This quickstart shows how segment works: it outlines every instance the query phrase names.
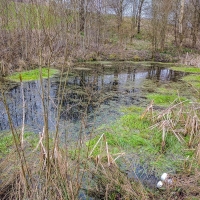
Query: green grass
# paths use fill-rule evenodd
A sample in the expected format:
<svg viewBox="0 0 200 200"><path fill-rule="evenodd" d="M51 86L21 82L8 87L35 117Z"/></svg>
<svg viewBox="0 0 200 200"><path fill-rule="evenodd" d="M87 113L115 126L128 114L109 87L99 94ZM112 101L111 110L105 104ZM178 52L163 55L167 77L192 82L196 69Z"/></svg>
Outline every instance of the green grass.
<svg viewBox="0 0 200 200"><path fill-rule="evenodd" d="M182 78L182 80L183 80L192 85L194 86L192 87L194 87L198 90L200 90L200 75L196 75L192 74L193 75L189 75Z"/></svg>
<svg viewBox="0 0 200 200"><path fill-rule="evenodd" d="M190 75L183 77L183 80L189 82L200 82L200 75Z"/></svg>
<svg viewBox="0 0 200 200"><path fill-rule="evenodd" d="M9 153L10 149L13 144L13 139L11 134L6 134L0 137L0 158L2 158L2 156L8 153Z"/></svg>
<svg viewBox="0 0 200 200"><path fill-rule="evenodd" d="M0 158L4 157L5 155L9 153L11 149L15 146L13 138L13 135L10 133L12 132L4 131L0 133ZM39 137L38 134L32 132L26 131L24 134L24 143L26 144L28 143L27 147L29 147L26 149L31 151L37 147L39 141ZM53 145L53 139L51 138L49 139L50 147L54 146Z"/></svg>
<svg viewBox="0 0 200 200"><path fill-rule="evenodd" d="M181 66L179 67L171 67L172 70L177 71L185 72L192 73L200 73L200 68L194 67Z"/></svg>
<svg viewBox="0 0 200 200"><path fill-rule="evenodd" d="M15 73L10 76L6 77L10 80L19 82L20 80L20 74L22 78L22 81L29 81L38 80L40 77L40 73L39 69L35 69L33 70L27 71ZM42 77L44 78L48 78L48 74L49 72L49 77L51 77L60 71L56 69L54 69L42 68Z"/></svg>
<svg viewBox="0 0 200 200"><path fill-rule="evenodd" d="M11 133L12 132L2 132L0 135L0 159L4 157L7 153L8 154L14 145L13 137ZM24 141L29 143L29 148L31 148L31 150L36 147L39 141L39 138L37 134L30 132L25 132L24 135Z"/></svg>
<svg viewBox="0 0 200 200"><path fill-rule="evenodd" d="M156 169L157 172L162 172L165 170L171 170L175 171L182 166L182 160L188 156L193 156L193 152L189 154L187 151L183 151L184 148L187 148L182 144L181 144L173 134L169 133L166 138L166 145L164 151L163 151L161 146L162 142L162 132L157 128L152 130L149 128L152 124L152 122L146 118L141 119L141 115L144 109L133 106L129 108L124 109L125 115L120 118L114 125L110 126L104 132L105 138L101 140L93 152L92 156L102 155L106 156L105 145L105 141L107 141L109 148L109 152L112 154L123 152L134 155L139 155L141 163L148 163L150 169ZM98 135L87 143L87 144L91 150L94 147L98 140L100 136Z"/></svg>
<svg viewBox="0 0 200 200"><path fill-rule="evenodd" d="M166 106L171 104L172 103L176 100L178 101L178 98L176 94L164 94L150 93L152 94L148 94L147 97L149 99L154 101L154 104L162 106ZM181 101L185 101L187 99L183 97L180 98Z"/></svg>
<svg viewBox="0 0 200 200"><path fill-rule="evenodd" d="M168 86L163 86L156 89L157 92L161 94L165 94L166 95L167 94L172 95L177 93L177 90L174 86L174 89L172 85L172 88L170 83L170 87Z"/></svg>

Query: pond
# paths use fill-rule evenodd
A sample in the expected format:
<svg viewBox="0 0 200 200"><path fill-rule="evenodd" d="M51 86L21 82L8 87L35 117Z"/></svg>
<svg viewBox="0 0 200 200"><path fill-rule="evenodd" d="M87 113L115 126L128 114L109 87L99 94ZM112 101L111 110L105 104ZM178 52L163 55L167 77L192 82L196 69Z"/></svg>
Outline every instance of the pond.
<svg viewBox="0 0 200 200"><path fill-rule="evenodd" d="M155 63L129 63L124 62L120 63L82 64L73 68L70 73L66 73L62 76L59 74L49 80L45 79L43 85L45 92L45 103L48 107L49 129L53 132L55 129L57 118L59 121L60 129L63 134L70 133L71 137L74 138L78 137L78 133L81 129L86 134L91 131L93 127L97 127L103 124L107 124L118 118L122 114L119 107L131 105L146 106L149 102L146 97L147 92L154 92L158 86L169 84L176 82L185 75L183 72L177 72L169 69L170 65ZM25 103L25 125L27 129L36 133L41 132L43 128L43 110L41 94L41 86L40 81L23 82L23 88ZM5 93L8 105L11 115L13 123L16 128L22 125L23 106L22 103L22 89L19 84L14 87ZM0 131L9 130L8 118L3 103L0 98ZM60 104L61 112L58 118L57 111ZM47 94L49 90L49 97Z"/></svg>

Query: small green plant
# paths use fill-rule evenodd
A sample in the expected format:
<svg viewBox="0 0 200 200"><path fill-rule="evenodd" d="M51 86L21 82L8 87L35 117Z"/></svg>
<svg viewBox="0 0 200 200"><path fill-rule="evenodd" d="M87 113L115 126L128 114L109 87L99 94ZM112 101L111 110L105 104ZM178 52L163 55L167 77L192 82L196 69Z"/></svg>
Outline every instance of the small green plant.
<svg viewBox="0 0 200 200"><path fill-rule="evenodd" d="M135 34L134 38L135 36L135 39L140 40L142 40L142 34L140 32L139 34Z"/></svg>
<svg viewBox="0 0 200 200"><path fill-rule="evenodd" d="M197 51L197 50L190 48L185 47L183 48L182 49L182 53L196 53Z"/></svg>

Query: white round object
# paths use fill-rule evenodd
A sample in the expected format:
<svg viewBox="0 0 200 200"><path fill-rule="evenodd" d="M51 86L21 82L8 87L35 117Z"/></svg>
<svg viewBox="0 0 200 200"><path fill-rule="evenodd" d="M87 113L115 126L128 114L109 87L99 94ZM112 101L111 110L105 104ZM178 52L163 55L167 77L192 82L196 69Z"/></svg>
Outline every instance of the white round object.
<svg viewBox="0 0 200 200"><path fill-rule="evenodd" d="M157 188L161 188L163 186L163 182L161 181L160 180L157 184Z"/></svg>
<svg viewBox="0 0 200 200"><path fill-rule="evenodd" d="M167 179L168 175L167 173L163 173L161 177L161 180L164 181Z"/></svg>

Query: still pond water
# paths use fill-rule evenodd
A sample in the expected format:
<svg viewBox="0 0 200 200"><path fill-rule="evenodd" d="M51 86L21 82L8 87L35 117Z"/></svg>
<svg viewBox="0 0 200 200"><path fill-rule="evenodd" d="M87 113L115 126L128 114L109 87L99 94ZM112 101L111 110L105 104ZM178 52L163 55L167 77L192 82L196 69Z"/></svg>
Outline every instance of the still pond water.
<svg viewBox="0 0 200 200"><path fill-rule="evenodd" d="M146 106L149 102L146 97L147 92L154 92L157 86L177 82L185 74L180 72L176 72L169 69L170 65L167 65L155 63L103 63L101 64L88 64L77 66L67 75L63 76L57 75L50 79L49 98L46 96L45 100L48 105L49 129L53 131L55 129L57 116L57 111L58 105L61 105L61 113L59 119L60 129L64 135L66 132L71 133L75 139L82 125L82 131L89 133L92 127L96 127L100 125L110 123L120 116L120 107L131 105ZM37 133L43 130L43 110L41 96L41 88L40 81L32 81L23 83L23 87L25 102L25 121L26 129ZM22 102L22 91L20 85L18 85L6 92L6 97L8 105L12 118L13 123L16 128L22 126L22 117L23 113ZM8 118L3 103L0 98L0 131L9 130ZM44 80L44 85L46 94L48 90L48 80Z"/></svg>

